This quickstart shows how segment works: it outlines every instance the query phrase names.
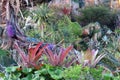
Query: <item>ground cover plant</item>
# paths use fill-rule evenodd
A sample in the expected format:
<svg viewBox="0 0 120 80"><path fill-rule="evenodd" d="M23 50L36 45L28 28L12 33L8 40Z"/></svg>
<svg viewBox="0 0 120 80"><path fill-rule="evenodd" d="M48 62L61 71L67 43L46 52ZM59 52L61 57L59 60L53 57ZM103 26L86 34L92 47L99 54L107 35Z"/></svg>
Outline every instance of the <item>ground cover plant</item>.
<svg viewBox="0 0 120 80"><path fill-rule="evenodd" d="M101 5L94 6L91 1L91 5L93 6L87 7L85 3L80 9L74 9L75 2L77 4L78 0L72 0L74 4L71 6L67 0L62 5L59 1L58 3L51 0L51 2L41 0L40 4L38 0L32 1L27 0L23 1L19 0L13 1L15 0L4 0L0 3L2 3L2 8L6 12L6 16L2 14L2 17L6 18L6 26L3 30L0 40L0 80L119 80L120 78L120 34L119 22L120 22L119 18L119 14L109 7ZM75 18L74 23L72 18ZM76 10L77 14L74 12Z"/></svg>

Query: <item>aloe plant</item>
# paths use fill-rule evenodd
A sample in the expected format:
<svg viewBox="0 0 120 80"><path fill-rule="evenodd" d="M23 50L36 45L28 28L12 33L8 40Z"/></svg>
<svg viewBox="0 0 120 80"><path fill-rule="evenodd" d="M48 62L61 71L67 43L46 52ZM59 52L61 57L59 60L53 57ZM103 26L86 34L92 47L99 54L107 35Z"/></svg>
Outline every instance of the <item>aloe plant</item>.
<svg viewBox="0 0 120 80"><path fill-rule="evenodd" d="M40 46L44 43L40 42L34 47L30 47L28 50L28 53L26 53L22 50L21 49L18 45L16 41L14 45L15 47L15 48L18 52L20 56L21 60L20 65L24 67L28 67L33 68L31 67L38 69L40 68L42 64L38 62L44 51L44 49L48 46L46 45L40 49Z"/></svg>
<svg viewBox="0 0 120 80"><path fill-rule="evenodd" d="M81 54L77 54L77 59L78 63L84 65L82 66L86 66L95 67L98 62L104 57L107 55L105 54L101 54L98 56L97 57L98 51L99 50L96 50L92 49L94 50L89 49L84 53L85 52L81 52Z"/></svg>

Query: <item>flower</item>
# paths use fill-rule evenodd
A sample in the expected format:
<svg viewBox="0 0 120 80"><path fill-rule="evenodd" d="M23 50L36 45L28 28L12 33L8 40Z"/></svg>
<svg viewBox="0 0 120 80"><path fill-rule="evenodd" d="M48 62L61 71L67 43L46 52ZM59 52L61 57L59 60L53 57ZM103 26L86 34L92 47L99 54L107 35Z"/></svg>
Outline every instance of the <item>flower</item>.
<svg viewBox="0 0 120 80"><path fill-rule="evenodd" d="M71 11L72 10L65 7L62 9L63 14L68 15L69 15Z"/></svg>
<svg viewBox="0 0 120 80"><path fill-rule="evenodd" d="M48 44L48 49L53 50L55 47L56 46L52 44Z"/></svg>

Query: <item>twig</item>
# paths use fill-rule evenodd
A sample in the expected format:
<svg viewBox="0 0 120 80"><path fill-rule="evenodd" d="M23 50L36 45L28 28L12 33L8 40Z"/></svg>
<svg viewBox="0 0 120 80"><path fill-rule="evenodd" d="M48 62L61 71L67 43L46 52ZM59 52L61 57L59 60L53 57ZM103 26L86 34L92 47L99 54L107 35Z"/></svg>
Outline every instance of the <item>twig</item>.
<svg viewBox="0 0 120 80"><path fill-rule="evenodd" d="M19 10L22 18L24 19L24 17L20 8Z"/></svg>

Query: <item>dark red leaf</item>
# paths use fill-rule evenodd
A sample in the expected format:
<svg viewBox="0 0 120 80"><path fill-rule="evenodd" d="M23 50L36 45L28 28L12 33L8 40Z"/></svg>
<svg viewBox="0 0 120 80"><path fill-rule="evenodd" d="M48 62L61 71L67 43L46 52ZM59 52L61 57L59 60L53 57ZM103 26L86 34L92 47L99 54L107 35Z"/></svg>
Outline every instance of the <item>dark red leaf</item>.
<svg viewBox="0 0 120 80"><path fill-rule="evenodd" d="M39 42L36 46L35 48L30 48L29 51L29 58L32 60L34 60L36 56L36 54L38 50L42 44L42 42Z"/></svg>
<svg viewBox="0 0 120 80"><path fill-rule="evenodd" d="M37 62L41 56L44 50L47 46L46 44L42 49L39 50L39 51L33 60L33 62Z"/></svg>
<svg viewBox="0 0 120 80"><path fill-rule="evenodd" d="M54 61L55 61L53 52L49 49L47 48L46 47L47 53L49 57L48 57L51 63L54 65Z"/></svg>
<svg viewBox="0 0 120 80"><path fill-rule="evenodd" d="M63 54L62 52L60 56L60 62L59 60L60 64L62 64L64 60L70 51L70 50L74 47L70 46L64 51L63 50Z"/></svg>

